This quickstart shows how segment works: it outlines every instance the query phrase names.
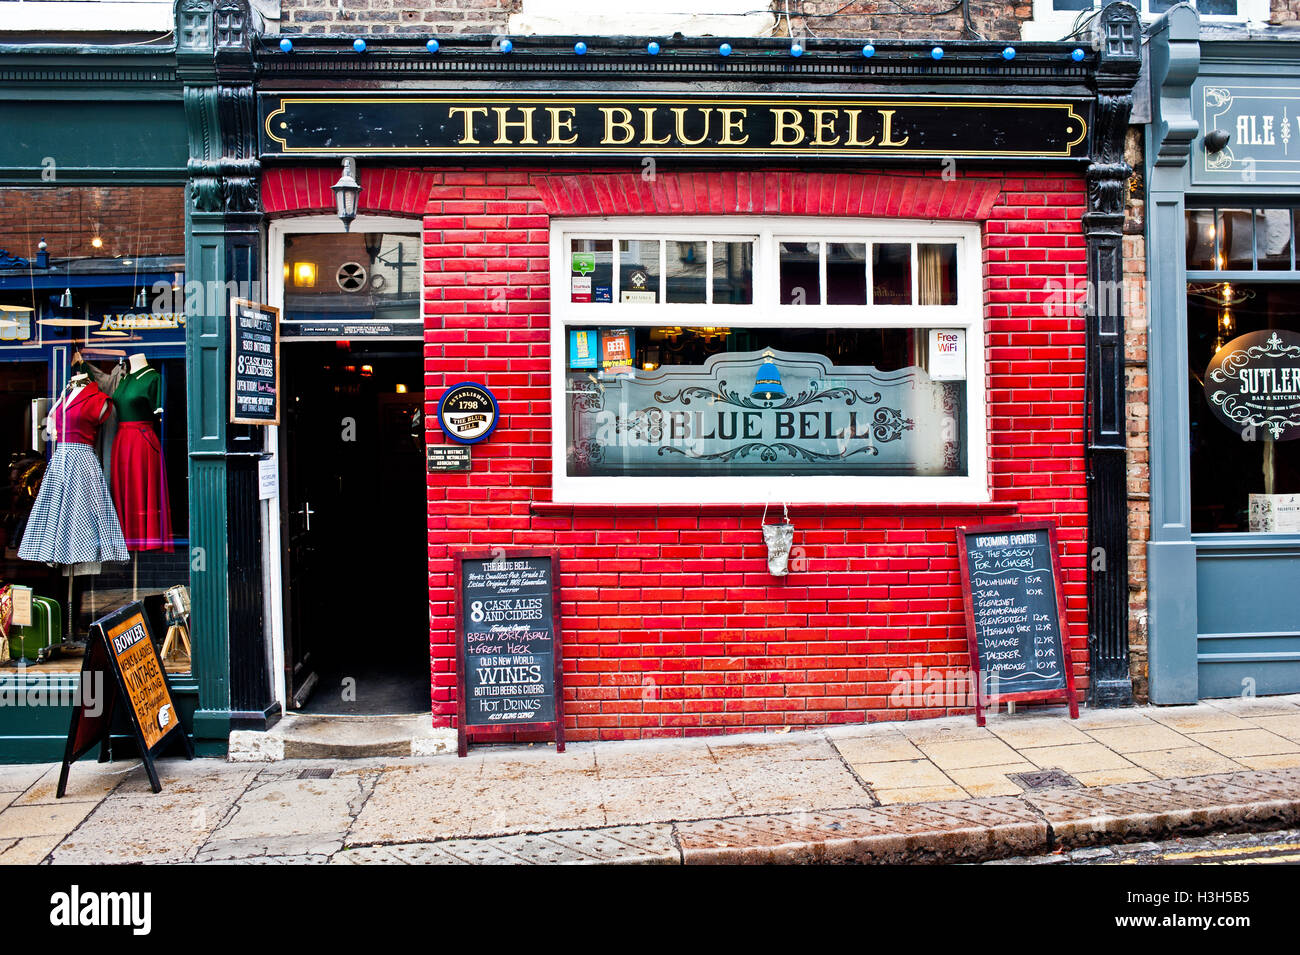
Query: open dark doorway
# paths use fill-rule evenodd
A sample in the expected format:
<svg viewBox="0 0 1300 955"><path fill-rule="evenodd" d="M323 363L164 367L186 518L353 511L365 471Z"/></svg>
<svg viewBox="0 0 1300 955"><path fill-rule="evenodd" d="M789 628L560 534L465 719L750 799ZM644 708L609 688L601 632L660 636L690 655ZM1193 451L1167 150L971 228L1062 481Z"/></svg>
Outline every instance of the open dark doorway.
<svg viewBox="0 0 1300 955"><path fill-rule="evenodd" d="M421 342L285 342L282 357L286 400L281 430L283 578L285 596L286 682L290 710L317 715L368 715L425 712L430 709L425 482Z"/></svg>

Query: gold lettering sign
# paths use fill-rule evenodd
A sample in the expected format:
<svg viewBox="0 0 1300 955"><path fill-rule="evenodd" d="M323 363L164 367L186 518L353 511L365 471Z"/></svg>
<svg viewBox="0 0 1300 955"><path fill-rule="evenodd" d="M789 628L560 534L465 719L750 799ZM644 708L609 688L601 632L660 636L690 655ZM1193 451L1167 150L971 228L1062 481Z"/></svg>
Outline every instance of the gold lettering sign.
<svg viewBox="0 0 1300 955"><path fill-rule="evenodd" d="M729 95L646 95L634 92L605 92L577 96L562 94L317 95L261 93L263 154L338 155L533 155L550 156L685 155L705 157L1016 157L1042 159L1086 159L1093 102L1088 99L1021 100L965 97L871 97L846 94L765 96Z"/></svg>

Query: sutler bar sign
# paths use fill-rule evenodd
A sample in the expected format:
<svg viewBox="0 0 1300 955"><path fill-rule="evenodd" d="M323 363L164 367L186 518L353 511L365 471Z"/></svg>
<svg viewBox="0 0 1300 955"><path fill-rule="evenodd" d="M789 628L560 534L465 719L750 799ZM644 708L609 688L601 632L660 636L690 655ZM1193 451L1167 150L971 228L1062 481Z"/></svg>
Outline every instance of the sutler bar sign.
<svg viewBox="0 0 1300 955"><path fill-rule="evenodd" d="M760 97L746 96L649 96L628 92L604 92L588 96L533 94L506 97L479 94L352 96L267 93L260 95L262 154L339 155L515 155L568 156L686 154L697 156L796 156L809 157L886 156L1019 157L1074 159L1087 157L1091 103L1086 100L861 97L846 95Z"/></svg>

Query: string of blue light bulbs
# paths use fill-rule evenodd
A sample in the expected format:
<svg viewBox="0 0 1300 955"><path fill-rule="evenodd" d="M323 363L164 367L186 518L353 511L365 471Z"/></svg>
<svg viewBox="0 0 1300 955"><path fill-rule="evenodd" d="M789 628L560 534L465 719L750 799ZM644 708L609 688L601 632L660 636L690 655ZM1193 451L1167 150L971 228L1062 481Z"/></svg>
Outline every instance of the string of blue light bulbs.
<svg viewBox="0 0 1300 955"><path fill-rule="evenodd" d="M501 54L510 54L515 46L511 39L503 37L494 42L494 46ZM1007 46L997 55L1008 63L1016 57L1018 51L1012 46ZM574 55L583 56L590 50L587 41L579 40L573 46ZM1074 48L1068 56L1075 64L1085 59L1087 53L1081 48ZM361 38L355 38L352 44L353 51L360 54L367 52L367 42ZM294 44L290 38L284 37L279 42L279 49L285 54L293 52ZM942 60L945 54L944 47L935 44L929 52L930 57L936 61ZM873 58L877 52L873 43L867 43L860 49L863 58ZM646 53L652 56L658 55L662 48L658 41L649 41L646 46ZM789 52L792 57L801 57L805 52L803 45L796 41L791 44ZM435 38L429 38L424 46L429 53L437 53L440 49L440 42ZM729 57L733 51L731 44L723 42L718 48L718 54L723 57Z"/></svg>

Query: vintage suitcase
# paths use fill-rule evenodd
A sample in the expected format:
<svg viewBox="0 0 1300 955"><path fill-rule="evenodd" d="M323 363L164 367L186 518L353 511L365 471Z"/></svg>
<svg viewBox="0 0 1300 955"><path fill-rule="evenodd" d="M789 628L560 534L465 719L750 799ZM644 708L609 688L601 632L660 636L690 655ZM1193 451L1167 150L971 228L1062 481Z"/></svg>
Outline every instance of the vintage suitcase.
<svg viewBox="0 0 1300 955"><path fill-rule="evenodd" d="M35 663L41 651L62 642L60 605L49 598L33 596L32 601L32 626L11 626L9 639L11 659L17 661L24 660L28 663Z"/></svg>

